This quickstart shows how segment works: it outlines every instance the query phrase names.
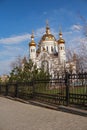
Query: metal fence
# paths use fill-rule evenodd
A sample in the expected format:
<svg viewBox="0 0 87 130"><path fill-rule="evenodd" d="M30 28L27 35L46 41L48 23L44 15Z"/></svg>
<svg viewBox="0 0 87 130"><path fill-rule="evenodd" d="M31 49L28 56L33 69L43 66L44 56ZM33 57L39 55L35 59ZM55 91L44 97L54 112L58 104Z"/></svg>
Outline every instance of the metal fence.
<svg viewBox="0 0 87 130"><path fill-rule="evenodd" d="M80 74L75 74L69 75L69 103L72 104L76 104L80 105L85 106L87 105L87 73L78 73Z"/></svg>
<svg viewBox="0 0 87 130"><path fill-rule="evenodd" d="M67 105L77 105L86 107L87 105L87 73L71 74L66 73L65 75L61 76L60 76L56 79L40 80L36 80L31 82L23 83L24 82L18 83L14 83L0 84L0 94L2 95L14 97L21 98L27 100L36 100L42 102L48 103L52 105L60 105L58 104Z"/></svg>

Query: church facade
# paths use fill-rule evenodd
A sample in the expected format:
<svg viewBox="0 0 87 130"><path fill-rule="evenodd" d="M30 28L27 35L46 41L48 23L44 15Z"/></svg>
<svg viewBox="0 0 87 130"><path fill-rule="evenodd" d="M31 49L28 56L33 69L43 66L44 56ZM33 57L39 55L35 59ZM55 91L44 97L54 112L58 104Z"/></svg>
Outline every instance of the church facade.
<svg viewBox="0 0 87 130"><path fill-rule="evenodd" d="M29 57L36 65L38 69L42 68L45 70L43 71L48 71L52 76L53 78L57 76L59 73L63 73L66 68L69 72L69 70L71 66L72 70L74 74L76 70L76 65L75 60L74 60L67 62L66 60L66 56L65 41L62 36L62 32L60 30L59 34L59 38L57 41L56 38L51 33L50 28L47 23L46 28L46 30L44 35L41 38L41 39L38 44L35 43L34 38L34 34L32 33L31 37L31 41L29 43ZM38 45L38 47L35 46Z"/></svg>

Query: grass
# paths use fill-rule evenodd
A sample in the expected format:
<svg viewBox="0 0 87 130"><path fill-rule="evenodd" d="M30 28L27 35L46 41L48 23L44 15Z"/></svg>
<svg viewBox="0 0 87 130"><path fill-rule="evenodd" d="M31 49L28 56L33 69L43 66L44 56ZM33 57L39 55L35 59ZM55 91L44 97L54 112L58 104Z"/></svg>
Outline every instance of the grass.
<svg viewBox="0 0 87 130"><path fill-rule="evenodd" d="M51 86L48 84L37 84L35 87L35 92L41 93L52 94L64 94L65 96L66 92L66 87L62 85L60 86L52 86L51 84ZM69 93L82 94L87 94L87 86L78 86L72 87L73 86L69 87Z"/></svg>
<svg viewBox="0 0 87 130"><path fill-rule="evenodd" d="M28 85L22 86L23 85L20 86L19 84L18 88L18 92L23 93L29 94L33 92L34 91L39 93L52 94L54 95L59 94L64 94L65 96L66 92L66 87L64 86L56 86L50 85L46 83L41 83L43 84L36 84L34 87L34 90L33 87L33 86L26 86ZM87 94L87 86L78 86L72 87L72 85L69 89L69 93L80 94ZM11 85L8 87L8 92L10 92L14 93L15 91L15 86ZM1 91L5 92L6 91L6 87L4 86L2 86L1 89Z"/></svg>
<svg viewBox="0 0 87 130"><path fill-rule="evenodd" d="M79 94L87 94L87 86L83 86L77 87L79 86L75 87L77 86L73 87L70 87L69 93L70 91L70 93Z"/></svg>

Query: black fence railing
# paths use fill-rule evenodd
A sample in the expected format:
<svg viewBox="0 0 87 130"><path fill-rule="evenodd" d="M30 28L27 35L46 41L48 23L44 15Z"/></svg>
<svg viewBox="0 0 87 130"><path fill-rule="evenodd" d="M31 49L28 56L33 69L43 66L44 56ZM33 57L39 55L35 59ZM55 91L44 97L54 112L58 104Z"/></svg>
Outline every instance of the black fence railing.
<svg viewBox="0 0 87 130"><path fill-rule="evenodd" d="M52 105L60 105L58 104L67 105L78 105L82 106L87 107L87 73L77 74L70 74L66 73L66 75L61 77L60 75L57 79L40 80L36 80L32 82L28 82L24 83L22 82L18 83L14 83L0 84L0 95L9 96L13 97L14 99L15 97L20 98L26 100L36 100L42 102L48 103Z"/></svg>
<svg viewBox="0 0 87 130"><path fill-rule="evenodd" d="M78 74L73 74L69 75L69 103L72 104L76 104L84 106L87 106L87 73L80 73Z"/></svg>

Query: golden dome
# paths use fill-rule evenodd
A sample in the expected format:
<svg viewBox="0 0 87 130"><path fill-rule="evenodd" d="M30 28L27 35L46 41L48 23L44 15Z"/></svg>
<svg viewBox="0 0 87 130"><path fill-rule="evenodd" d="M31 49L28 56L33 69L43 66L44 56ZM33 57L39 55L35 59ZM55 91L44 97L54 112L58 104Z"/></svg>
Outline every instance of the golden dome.
<svg viewBox="0 0 87 130"><path fill-rule="evenodd" d="M36 44L34 40L34 32L32 30L31 41L29 44L29 46L36 46Z"/></svg>
<svg viewBox="0 0 87 130"><path fill-rule="evenodd" d="M58 41L58 45L59 44L65 43L64 39L60 38Z"/></svg>
<svg viewBox="0 0 87 130"><path fill-rule="evenodd" d="M59 44L64 44L65 42L63 38L62 37L62 32L60 30L59 35L58 45Z"/></svg>
<svg viewBox="0 0 87 130"><path fill-rule="evenodd" d="M36 43L33 41L32 40L29 44L29 46L36 46Z"/></svg>
<svg viewBox="0 0 87 130"><path fill-rule="evenodd" d="M52 41L56 40L54 36L50 33L50 28L48 24L48 20L47 22L46 29L46 33L42 36L41 41Z"/></svg>
<svg viewBox="0 0 87 130"><path fill-rule="evenodd" d="M46 41L55 40L55 37L51 34L44 34L41 39L41 41L45 41L48 40Z"/></svg>

